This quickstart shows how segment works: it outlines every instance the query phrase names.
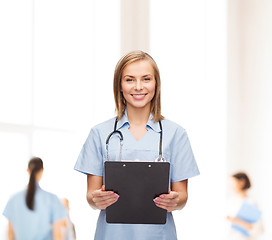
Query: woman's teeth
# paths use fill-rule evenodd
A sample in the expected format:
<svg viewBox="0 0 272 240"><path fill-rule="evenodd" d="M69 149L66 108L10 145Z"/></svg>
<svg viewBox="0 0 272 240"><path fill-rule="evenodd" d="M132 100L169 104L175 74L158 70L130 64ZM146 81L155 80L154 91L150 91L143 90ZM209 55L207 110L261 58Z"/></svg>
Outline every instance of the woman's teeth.
<svg viewBox="0 0 272 240"><path fill-rule="evenodd" d="M132 94L133 98L138 99L143 99L144 98L146 94Z"/></svg>

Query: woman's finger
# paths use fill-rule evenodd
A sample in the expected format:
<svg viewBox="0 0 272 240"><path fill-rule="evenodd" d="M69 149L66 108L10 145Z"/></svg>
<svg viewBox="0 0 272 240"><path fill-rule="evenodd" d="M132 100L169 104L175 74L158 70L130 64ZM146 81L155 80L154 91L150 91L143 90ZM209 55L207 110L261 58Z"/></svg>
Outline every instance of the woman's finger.
<svg viewBox="0 0 272 240"><path fill-rule="evenodd" d="M158 197L155 198L154 201L156 205L157 206L168 211L169 212L173 211L177 207L179 199L179 195L178 193L170 190L168 194L163 194Z"/></svg>
<svg viewBox="0 0 272 240"><path fill-rule="evenodd" d="M93 195L93 201L96 202L101 202L106 201L112 199L114 199L120 196L115 193L113 193L111 194L97 195Z"/></svg>
<svg viewBox="0 0 272 240"><path fill-rule="evenodd" d="M107 207L111 205L117 201L118 201L119 197L117 194L115 197L108 199L100 201L96 203L97 207L102 210L106 209Z"/></svg>
<svg viewBox="0 0 272 240"><path fill-rule="evenodd" d="M173 199L178 197L179 196L178 192L172 191L171 191L167 194L163 194L158 197L162 198Z"/></svg>
<svg viewBox="0 0 272 240"><path fill-rule="evenodd" d="M154 199L155 204L160 204L158 205L163 206L167 208L172 207L176 207L178 202L176 201L169 201L165 202L167 201L162 201L161 199L161 201Z"/></svg>
<svg viewBox="0 0 272 240"><path fill-rule="evenodd" d="M120 196L112 191L105 191L105 187L104 184L101 188L101 189L93 191L92 194L92 199L95 205L100 209L104 209L108 206L112 204L118 200L119 197Z"/></svg>
<svg viewBox="0 0 272 240"><path fill-rule="evenodd" d="M105 196L110 195L115 193L111 191L104 191L101 189L98 190L96 190L92 192L92 196L98 197L99 196Z"/></svg>
<svg viewBox="0 0 272 240"><path fill-rule="evenodd" d="M170 205L178 203L179 199L179 194L176 192L171 192L168 194L163 194L158 197L157 196L154 200L154 202L162 204L170 204Z"/></svg>
<svg viewBox="0 0 272 240"><path fill-rule="evenodd" d="M156 206L163 209L167 210L167 212L170 212L175 210L175 208L173 207L171 207L163 205L156 203Z"/></svg>

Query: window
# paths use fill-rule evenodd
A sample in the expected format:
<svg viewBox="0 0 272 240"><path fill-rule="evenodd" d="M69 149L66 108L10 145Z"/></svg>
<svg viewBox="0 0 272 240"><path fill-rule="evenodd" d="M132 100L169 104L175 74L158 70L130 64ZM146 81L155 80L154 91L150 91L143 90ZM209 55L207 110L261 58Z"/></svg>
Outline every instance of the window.
<svg viewBox="0 0 272 240"><path fill-rule="evenodd" d="M45 171L40 185L45 189L70 200L71 217L76 226L79 240L93 234L85 231L95 231L96 218L85 200L86 188L86 177L72 169L83 144L92 125L114 112L114 103L112 89L112 83L114 67L120 56L120 1L87 1L83 0L77 1L52 0L46 1L37 0L33 1L23 1L15 0L0 2L0 29L1 33L0 46L1 53L0 58L1 69L0 76L0 139L1 149L0 156L2 165L0 180L9 184L1 195L0 207L2 212L8 199L11 194L24 188L27 183L28 177L26 171L28 159L33 155L41 157L44 162ZM7 224L5 218L1 216L0 238L5 239L5 233ZM98 114L100 108L105 108L104 117ZM86 228L86 220L91 228ZM105 88L106 83L109 87Z"/></svg>

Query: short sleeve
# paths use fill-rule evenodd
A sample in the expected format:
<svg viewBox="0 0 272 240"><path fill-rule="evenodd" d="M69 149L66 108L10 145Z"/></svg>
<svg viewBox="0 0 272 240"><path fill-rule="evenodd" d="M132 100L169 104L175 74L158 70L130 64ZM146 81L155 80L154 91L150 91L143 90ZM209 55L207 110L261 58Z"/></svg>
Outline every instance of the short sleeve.
<svg viewBox="0 0 272 240"><path fill-rule="evenodd" d="M189 140L186 132L183 128L179 127L176 131L173 142L171 152L171 163L172 167L171 174L171 182L176 182L180 181L199 175L199 172L197 164L195 160Z"/></svg>
<svg viewBox="0 0 272 240"><path fill-rule="evenodd" d="M68 214L64 206L56 195L52 195L52 202L51 215L51 219L52 223L60 220L66 218Z"/></svg>
<svg viewBox="0 0 272 240"><path fill-rule="evenodd" d="M7 221L14 222L14 198L13 198L9 199L9 200L3 212L3 215L9 220Z"/></svg>
<svg viewBox="0 0 272 240"><path fill-rule="evenodd" d="M91 130L86 141L83 146L79 156L75 165L74 169L83 173L101 176L103 175L103 159L101 143L97 130L93 129L91 129Z"/></svg>

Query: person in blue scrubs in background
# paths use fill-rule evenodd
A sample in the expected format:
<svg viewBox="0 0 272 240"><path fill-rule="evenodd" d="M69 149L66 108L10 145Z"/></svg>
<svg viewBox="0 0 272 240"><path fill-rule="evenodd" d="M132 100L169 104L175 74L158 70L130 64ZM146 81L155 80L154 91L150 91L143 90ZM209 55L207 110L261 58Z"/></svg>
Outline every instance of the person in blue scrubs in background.
<svg viewBox="0 0 272 240"><path fill-rule="evenodd" d="M232 196L229 198L228 205L228 214L227 219L230 223L229 228L227 235L227 240L255 240L260 239L264 231L262 212L255 200L250 196L249 191L251 187L251 182L249 176L244 172L237 172L231 175L230 184Z"/></svg>
<svg viewBox="0 0 272 240"><path fill-rule="evenodd" d="M116 118L111 119L95 126L91 130L77 160L74 169L87 174L87 200L90 206L101 211L98 219L95 238L97 240L177 240L175 225L171 211L182 209L185 205L188 197L187 189L188 179L199 174L199 172L190 144L187 134L184 128L173 122L164 118L161 114L161 86L159 70L153 58L147 53L140 51L133 51L121 58L117 64L114 75L114 94L117 117L117 130L121 131L124 137L122 152L122 160L154 161L158 158L159 154L158 148L160 139L160 131L159 121L161 121L163 131L162 146L163 157L170 163L170 177L171 185L168 194L163 194L154 199L154 204L158 207L167 210L167 219L165 224L110 224L106 222L106 208L119 200L119 195L110 191L105 191L105 186L103 185L104 169L104 163L109 157L109 160L119 160L120 148L120 135L114 134L110 140L108 155L106 149L106 141L107 137L113 130Z"/></svg>
<svg viewBox="0 0 272 240"><path fill-rule="evenodd" d="M30 176L28 185L26 190L24 190L12 196L5 207L3 214L9 221L8 234L9 240L62 240L61 231L61 224L63 220L67 215L65 208L56 195L45 191L41 189L38 183L42 177L43 171L43 161L37 157L33 157L28 164L28 172Z"/></svg>

